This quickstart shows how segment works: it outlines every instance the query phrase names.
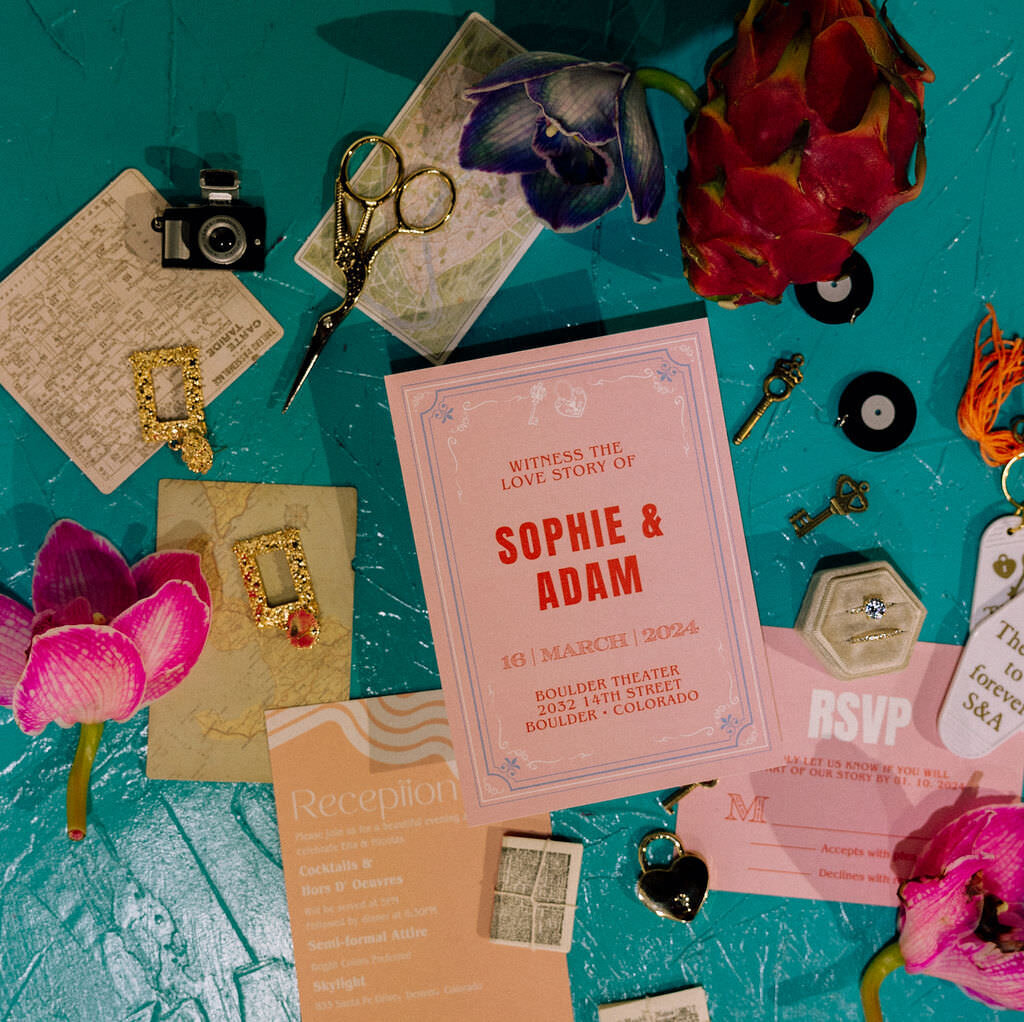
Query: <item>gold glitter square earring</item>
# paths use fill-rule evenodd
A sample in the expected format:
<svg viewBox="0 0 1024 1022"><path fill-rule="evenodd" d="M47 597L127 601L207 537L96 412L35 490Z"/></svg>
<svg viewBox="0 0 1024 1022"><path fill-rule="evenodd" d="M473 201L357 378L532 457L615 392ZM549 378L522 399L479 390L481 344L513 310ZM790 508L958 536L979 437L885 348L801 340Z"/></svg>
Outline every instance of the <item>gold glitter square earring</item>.
<svg viewBox="0 0 1024 1022"><path fill-rule="evenodd" d="M280 530L237 542L233 546L249 601L252 615L258 628L277 627L287 631L292 645L305 649L316 643L320 631L319 610L298 528L285 528ZM285 555L296 599L284 604L270 605L258 561L258 555L281 550Z"/></svg>
<svg viewBox="0 0 1024 1022"><path fill-rule="evenodd" d="M207 439L201 374L198 348L194 346L146 350L133 353L129 356L132 365L138 410L144 439L151 442L164 443L172 450L179 451L186 466L198 474L205 474L213 465L213 451ZM185 419L161 420L157 413L153 374L156 368L177 366L182 371L187 415Z"/></svg>

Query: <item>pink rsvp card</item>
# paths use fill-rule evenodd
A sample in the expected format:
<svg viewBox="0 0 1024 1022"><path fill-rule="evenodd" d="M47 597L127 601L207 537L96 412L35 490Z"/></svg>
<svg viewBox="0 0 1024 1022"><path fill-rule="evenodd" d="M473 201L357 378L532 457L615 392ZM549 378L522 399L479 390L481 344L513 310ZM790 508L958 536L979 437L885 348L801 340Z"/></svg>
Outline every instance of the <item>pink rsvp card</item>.
<svg viewBox="0 0 1024 1022"><path fill-rule="evenodd" d="M981 759L962 759L949 752L937 737L937 713L961 652L961 646L917 643L909 668L897 673L842 682L826 673L795 630L765 627L764 632L780 713L786 722L785 757L779 766L746 776L724 777L714 789L697 789L680 804L676 829L685 847L708 859L713 889L893 906L899 881L907 878L928 837L966 808L981 801L1017 802L1021 793L1022 765L1018 754L1003 748Z"/></svg>
<svg viewBox="0 0 1024 1022"><path fill-rule="evenodd" d="M701 320L394 375L386 383L469 823L480 823L775 765L781 760L760 625L751 582L707 322Z"/></svg>
<svg viewBox="0 0 1024 1022"><path fill-rule="evenodd" d="M572 1022L572 1010L565 954L499 945L489 938L502 838L508 830L547 837L551 829L547 815L516 821L508 827L470 828L465 822L441 693L434 691L268 711L266 719L302 1015L304 1022L434 1022L438 1019L486 1019L492 1022Z"/></svg>

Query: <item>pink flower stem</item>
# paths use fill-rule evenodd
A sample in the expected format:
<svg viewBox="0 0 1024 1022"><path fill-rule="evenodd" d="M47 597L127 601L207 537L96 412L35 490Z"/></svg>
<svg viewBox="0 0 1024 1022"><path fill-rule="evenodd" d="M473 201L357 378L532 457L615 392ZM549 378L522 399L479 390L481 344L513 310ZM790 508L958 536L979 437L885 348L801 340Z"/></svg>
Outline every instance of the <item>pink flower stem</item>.
<svg viewBox="0 0 1024 1022"><path fill-rule="evenodd" d="M696 113L702 104L696 92L686 81L671 73L659 68L643 67L636 70L634 74L634 80L646 89L657 89L670 95L678 101L689 113Z"/></svg>
<svg viewBox="0 0 1024 1022"><path fill-rule="evenodd" d="M105 721L97 723L82 723L76 753L69 776L67 790L67 831L69 839L73 841L82 841L86 834L87 805L91 772L96 753L102 736Z"/></svg>
<svg viewBox="0 0 1024 1022"><path fill-rule="evenodd" d="M879 996L880 985L888 974L906 965L897 939L879 949L866 968L861 979L861 996L865 1022L884 1022Z"/></svg>

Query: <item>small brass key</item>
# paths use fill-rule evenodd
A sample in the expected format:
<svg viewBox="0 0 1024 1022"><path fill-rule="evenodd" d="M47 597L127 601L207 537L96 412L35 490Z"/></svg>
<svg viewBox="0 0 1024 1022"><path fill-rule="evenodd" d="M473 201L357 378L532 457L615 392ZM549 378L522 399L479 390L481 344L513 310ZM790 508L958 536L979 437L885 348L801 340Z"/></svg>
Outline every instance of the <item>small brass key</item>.
<svg viewBox="0 0 1024 1022"><path fill-rule="evenodd" d="M800 368L804 361L802 354L796 352L791 359L778 358L773 369L763 381L763 396L750 416L733 438L733 445L740 445L748 437L754 426L766 412L772 403L787 400L795 386L802 382L803 376ZM782 385L782 390L774 389L778 383Z"/></svg>
<svg viewBox="0 0 1024 1022"><path fill-rule="evenodd" d="M798 537L802 537L833 515L843 515L862 512L868 508L867 494L870 485L865 481L859 482L844 474L839 476L834 496L830 500L828 505L820 512L812 518L804 508L796 511L789 519Z"/></svg>
<svg viewBox="0 0 1024 1022"><path fill-rule="evenodd" d="M716 778L699 782L692 782L672 792L661 800L661 805L667 812L671 812L682 799L692 791L698 787L702 787L711 788L716 786L718 782Z"/></svg>

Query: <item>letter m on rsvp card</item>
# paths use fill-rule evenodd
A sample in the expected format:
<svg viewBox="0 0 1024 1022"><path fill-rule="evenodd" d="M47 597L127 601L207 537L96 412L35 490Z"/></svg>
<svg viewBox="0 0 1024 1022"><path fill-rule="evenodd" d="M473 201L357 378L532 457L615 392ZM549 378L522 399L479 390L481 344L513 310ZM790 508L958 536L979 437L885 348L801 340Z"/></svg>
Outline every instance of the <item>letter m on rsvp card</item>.
<svg viewBox="0 0 1024 1022"><path fill-rule="evenodd" d="M778 728L738 507L707 322L696 321L392 375L387 386L468 822L482 823L775 765L780 760Z"/></svg>

